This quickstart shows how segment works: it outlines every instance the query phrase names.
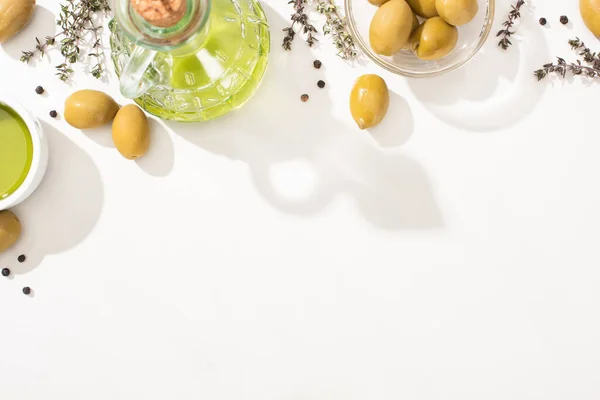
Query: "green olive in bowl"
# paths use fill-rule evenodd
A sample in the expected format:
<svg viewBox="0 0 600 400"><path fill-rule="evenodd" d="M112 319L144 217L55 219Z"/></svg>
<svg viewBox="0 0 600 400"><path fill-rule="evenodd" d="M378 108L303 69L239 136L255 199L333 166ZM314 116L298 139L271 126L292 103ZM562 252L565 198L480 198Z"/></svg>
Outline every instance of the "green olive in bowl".
<svg viewBox="0 0 600 400"><path fill-rule="evenodd" d="M388 1L390 0L368 0L370 4L374 5L375 6L379 7Z"/></svg>
<svg viewBox="0 0 600 400"><path fill-rule="evenodd" d="M414 15L406 0L390 0L381 6L375 14L371 22L369 30L369 38L371 47L375 53L390 56L398 52L409 39L412 28Z"/></svg>
<svg viewBox="0 0 600 400"><path fill-rule="evenodd" d="M411 34L419 27L420 23L418 18L416 14L413 14L413 23L411 29ZM410 36L409 39L402 47L403 50L411 50L411 45Z"/></svg>
<svg viewBox="0 0 600 400"><path fill-rule="evenodd" d="M407 0L408 4L415 13L421 17L426 18L430 18L438 15L438 11L436 9L436 0Z"/></svg>
<svg viewBox="0 0 600 400"><path fill-rule="evenodd" d="M478 0L479 11L473 20L469 23L459 27L458 41L451 53L439 60L424 60L419 58L411 51L402 50L389 56L376 53L371 46L369 40L369 31L371 22L378 9L365 0L344 0L349 30L357 46L375 65L400 76L415 78L426 78L440 76L460 68L470 61L478 53L489 37L493 24L496 4L496 0Z"/></svg>
<svg viewBox="0 0 600 400"><path fill-rule="evenodd" d="M440 17L450 24L456 26L464 25L472 21L478 13L479 9L478 0L435 0L435 5Z"/></svg>
<svg viewBox="0 0 600 400"><path fill-rule="evenodd" d="M449 54L454 48L458 40L458 31L456 27L449 24L440 17L434 17L423 22L411 35L411 46L413 51L417 57L423 60L438 60Z"/></svg>

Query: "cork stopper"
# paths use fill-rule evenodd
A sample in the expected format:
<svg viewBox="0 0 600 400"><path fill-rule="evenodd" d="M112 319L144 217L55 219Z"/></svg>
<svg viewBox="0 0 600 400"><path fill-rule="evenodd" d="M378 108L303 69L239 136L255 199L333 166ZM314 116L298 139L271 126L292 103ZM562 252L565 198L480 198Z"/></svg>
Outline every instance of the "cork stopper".
<svg viewBox="0 0 600 400"><path fill-rule="evenodd" d="M131 5L135 11L149 23L157 27L166 28L176 25L183 17L187 8L187 0L131 0Z"/></svg>

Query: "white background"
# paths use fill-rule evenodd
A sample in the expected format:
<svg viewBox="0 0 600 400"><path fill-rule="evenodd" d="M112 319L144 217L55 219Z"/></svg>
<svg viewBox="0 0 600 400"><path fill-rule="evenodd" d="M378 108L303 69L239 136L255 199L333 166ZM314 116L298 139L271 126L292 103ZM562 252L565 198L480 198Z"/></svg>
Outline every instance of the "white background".
<svg viewBox="0 0 600 400"><path fill-rule="evenodd" d="M20 51L33 46L33 37L52 34L58 1L40 0L34 21L20 36L0 49L0 90L12 94L42 118L52 151L47 177L35 195L15 210L25 227L20 244L0 256L0 267L11 267L14 277L0 280L0 399L5 400L207 399L214 400L507 400L597 400L600 396L600 256L598 252L600 148L598 84L577 79L536 81L531 72L557 55L575 59L566 41L578 35L597 51L600 45L583 26L575 1L538 1L527 6L513 47L505 53L497 48L495 35L509 10L509 0L499 0L492 36L478 56L464 68L441 78L418 81L391 75L366 62L352 66L335 57L327 39L311 50L297 37L292 53L281 50L282 28L287 25L292 6L281 0L263 3L273 31L270 65L259 93L241 110L214 122L189 125L154 122L151 152L138 163L124 160L112 146L109 127L83 133L47 116L53 108L61 114L64 100L74 89L105 89L123 104L113 75L104 83L77 72L71 87L53 77L59 56L27 66L19 62ZM348 94L355 78L366 71L382 74L393 92L390 115L380 127L364 133L355 127L348 110ZM32 298L20 293L26 284L35 290ZM567 27L557 23L562 13L572 21ZM321 71L311 67L315 57L324 61ZM41 97L33 92L39 83L48 91ZM536 24L540 15L549 19L546 28ZM315 87L319 78L328 82L325 91ZM17 254L27 254L27 263L17 264ZM312 95L308 103L299 102L302 92Z"/></svg>

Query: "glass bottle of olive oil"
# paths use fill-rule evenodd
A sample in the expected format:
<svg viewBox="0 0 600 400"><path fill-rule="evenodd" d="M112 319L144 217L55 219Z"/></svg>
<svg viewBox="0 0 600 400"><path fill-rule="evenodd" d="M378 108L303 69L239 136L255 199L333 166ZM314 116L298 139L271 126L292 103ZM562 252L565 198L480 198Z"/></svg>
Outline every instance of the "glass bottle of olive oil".
<svg viewBox="0 0 600 400"><path fill-rule="evenodd" d="M0 102L0 200L4 199L16 191L25 180L31 167L33 156L33 145L31 135L24 120L20 117L18 113L8 106Z"/></svg>
<svg viewBox="0 0 600 400"><path fill-rule="evenodd" d="M265 71L270 47L269 28L262 8L257 0L186 0L186 11L178 23L168 27L156 26L138 14L129 0L116 0L115 20L110 21L112 58L117 72L121 79L121 91L127 97L135 98L136 102L147 111L162 118L188 122L209 120L220 116L244 104L257 89Z"/></svg>

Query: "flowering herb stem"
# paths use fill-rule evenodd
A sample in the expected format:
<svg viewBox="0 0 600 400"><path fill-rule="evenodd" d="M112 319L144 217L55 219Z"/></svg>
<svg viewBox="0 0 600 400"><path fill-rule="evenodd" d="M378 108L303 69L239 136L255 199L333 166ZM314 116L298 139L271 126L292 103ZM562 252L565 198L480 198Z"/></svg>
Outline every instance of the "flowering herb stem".
<svg viewBox="0 0 600 400"><path fill-rule="evenodd" d="M339 56L345 60L353 58L358 54L352 36L349 34L345 17L341 17L338 7L334 4L333 0L325 0L317 3L317 11L326 16L326 22L323 28L323 33L326 35L331 35Z"/></svg>
<svg viewBox="0 0 600 400"><path fill-rule="evenodd" d="M291 20L292 22L290 26L283 29L284 32L286 32L286 36L284 37L282 45L285 50L291 50L292 43L297 33L294 29L296 25L300 25L300 32L306 34L306 42L311 48L318 39L314 37L314 33L317 33L316 28L311 24L305 11L306 4L306 0L292 0L287 4L293 4L295 12L291 16Z"/></svg>

